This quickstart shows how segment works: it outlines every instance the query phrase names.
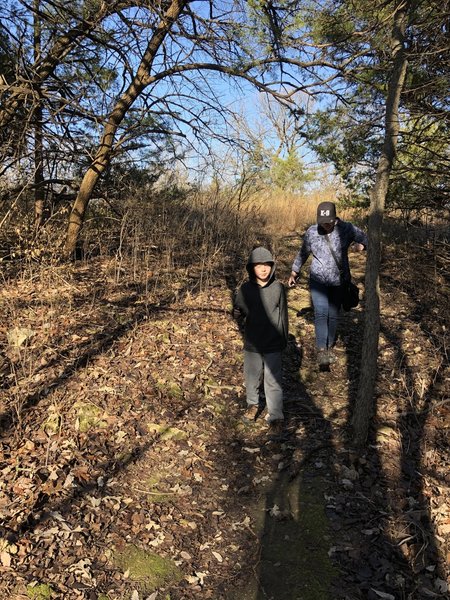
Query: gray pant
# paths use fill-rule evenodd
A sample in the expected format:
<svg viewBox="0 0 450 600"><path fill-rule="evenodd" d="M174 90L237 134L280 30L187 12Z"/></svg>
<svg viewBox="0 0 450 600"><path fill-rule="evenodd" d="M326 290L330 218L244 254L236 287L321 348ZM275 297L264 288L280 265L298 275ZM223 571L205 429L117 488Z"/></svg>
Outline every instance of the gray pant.
<svg viewBox="0 0 450 600"><path fill-rule="evenodd" d="M244 372L247 403L250 406L259 404L259 388L262 381L264 385L264 389L268 414L266 418L268 422L276 420L283 419L282 364L282 356L281 352L269 353L262 354L255 352L244 351Z"/></svg>

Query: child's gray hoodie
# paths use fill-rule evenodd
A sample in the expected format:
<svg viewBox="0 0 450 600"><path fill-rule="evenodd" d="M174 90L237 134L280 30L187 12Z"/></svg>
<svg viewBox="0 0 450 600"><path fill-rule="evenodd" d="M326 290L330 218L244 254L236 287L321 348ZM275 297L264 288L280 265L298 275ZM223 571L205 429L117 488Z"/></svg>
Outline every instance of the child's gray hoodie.
<svg viewBox="0 0 450 600"><path fill-rule="evenodd" d="M246 267L249 274L249 280L240 287L237 293L234 306L239 309L245 317L244 340L244 349L251 352L268 353L280 351L287 346L288 332L288 317L286 295L284 285L275 279L275 264L271 252L262 246L252 250ZM272 269L269 281L266 285L261 286L257 283L253 267L254 263L272 263Z"/></svg>

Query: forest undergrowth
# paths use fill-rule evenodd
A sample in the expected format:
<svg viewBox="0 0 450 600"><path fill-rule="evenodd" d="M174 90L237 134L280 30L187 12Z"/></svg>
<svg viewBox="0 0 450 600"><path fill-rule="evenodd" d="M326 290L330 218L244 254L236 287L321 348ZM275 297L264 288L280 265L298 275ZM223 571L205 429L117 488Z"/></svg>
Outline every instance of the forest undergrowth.
<svg viewBox="0 0 450 600"><path fill-rule="evenodd" d="M450 548L448 356L449 247L445 241L427 245L385 244L382 265L382 324L375 414L365 452L353 449L349 425L360 368L363 305L341 317L337 362L328 374L316 370L312 314L305 278L288 295L291 336L284 363L286 437L271 441L262 423L249 428L240 421L244 401L241 330L231 315L231 295L244 276L242 261L212 255L206 281L204 263L176 265L147 261L138 281L130 257L94 258L69 265L33 265L4 280L1 291L0 360L1 377L0 598L52 598L102 600L270 599L277 600L417 600L448 597ZM279 278L286 281L300 238L294 234L268 241L277 256ZM355 279L363 286L364 256L350 256Z"/></svg>

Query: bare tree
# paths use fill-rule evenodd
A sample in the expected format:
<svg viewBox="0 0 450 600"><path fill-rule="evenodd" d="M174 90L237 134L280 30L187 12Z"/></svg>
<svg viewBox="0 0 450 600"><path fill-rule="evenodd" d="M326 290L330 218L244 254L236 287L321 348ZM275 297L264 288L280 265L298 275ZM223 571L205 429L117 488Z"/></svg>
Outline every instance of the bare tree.
<svg viewBox="0 0 450 600"><path fill-rule="evenodd" d="M10 173L9 179L16 185L4 186L5 197L14 197L16 186L19 194L26 198L34 196L34 222L36 231L43 221L46 198L52 186L68 184L67 176L63 179L55 178L55 172L72 163L66 170L74 174L77 162L84 153L81 149L78 125L81 116L85 121L95 122L99 116L80 103L79 98L93 96L85 91L93 85L80 67L87 73L98 70L91 56L85 60L86 46L90 44L91 48L98 42L90 38L103 19L131 3L113 1L88 4L80 11L76 1L70 7L63 3L34 0L30 3L12 3L8 15L7 6L3 7L2 23L11 54L14 58L15 69L9 69L0 80L0 136L2 142L0 152L1 175ZM67 67L63 61L76 50L78 56L76 61L71 58L72 67ZM80 81L74 82L74 72L79 74ZM53 166L48 162L53 159Z"/></svg>
<svg viewBox="0 0 450 600"><path fill-rule="evenodd" d="M48 126L44 131L44 143L54 138L54 146L73 142L71 153L74 165L87 164L70 218L65 253L72 253L92 193L114 158L123 151L133 135L139 135L145 122L147 130L157 136L177 136L181 139L195 140L207 146L213 138L220 138L219 119L223 121L229 110L220 97L223 93L217 83L220 79L239 78L287 103L294 103L297 90L306 88L310 83L294 73L323 64L323 60L307 53L282 57L290 69L289 73L280 71L280 55L257 40L257 27L248 16L248 5L237 0L220 4L183 2L177 3L105 2L85 6L77 3L68 8L66 2L41 0L39 4L22 3L25 11L38 10L38 17L46 26L45 47L34 62L23 56L24 70L19 70L17 78L0 87L0 127L6 127L20 110L24 111L23 136L28 137L33 117L44 107ZM114 70L117 77L109 95L103 82L108 69ZM101 52L105 55L103 73L91 60ZM85 137L86 145L80 149L80 131ZM147 48L140 53L144 39ZM94 149L99 131L99 146ZM58 138L54 135L57 128L61 131ZM96 94L88 88L96 86ZM311 77L317 85L317 75Z"/></svg>
<svg viewBox="0 0 450 600"><path fill-rule="evenodd" d="M151 37L139 66L130 83L108 116L95 157L84 176L70 216L65 249L65 255L70 256L74 251L86 210L96 184L122 141L117 135L119 127L130 110L138 100L145 106L156 107L178 125L178 135L184 136L183 128L189 126L192 136L203 143L208 137L219 139L220 135L209 115L214 111L224 118L227 111L213 82L213 75L243 80L287 105L295 104L296 94L310 85L315 85L320 78L312 70L314 83L302 81L294 72L323 65L323 58L274 54L272 50L262 51L261 46L252 42L252 25L246 21L246 6L242 7L234 14L231 9L239 6L231 2L230 7L210 3L208 13L201 7L195 14L191 1L170 3ZM290 73L277 78L277 74L280 69L280 61L289 66ZM158 84L166 90L163 96L158 90ZM196 107L191 104L193 96L196 101Z"/></svg>
<svg viewBox="0 0 450 600"><path fill-rule="evenodd" d="M109 164L115 141L115 136L119 126L129 109L145 88L154 80L150 74L154 59L165 37L187 4L187 0L173 0L168 7L161 19L149 43L136 73L127 89L122 95L112 111L105 126L95 158L83 177L78 194L72 209L69 220L65 249L66 254L70 255L74 252L86 209L96 183Z"/></svg>
<svg viewBox="0 0 450 600"><path fill-rule="evenodd" d="M26 103L33 105L39 100L35 89L53 76L57 67L61 65L66 57L80 44L82 40L90 36L104 19L118 10L135 3L114 0L92 4L91 12L87 12L82 19L68 7L66 2L62 8L57 2L51 4L57 14L64 12L74 20L67 31L60 33L62 22L55 19L51 23L54 33L48 43L49 49L45 52L38 52L32 65L27 65L26 71L21 70L17 75L15 80L7 82L0 86L2 94L0 106L0 128L4 127L13 120L20 107ZM41 11L40 2L33 2L33 6L27 6L34 14L38 20L43 18L45 14Z"/></svg>

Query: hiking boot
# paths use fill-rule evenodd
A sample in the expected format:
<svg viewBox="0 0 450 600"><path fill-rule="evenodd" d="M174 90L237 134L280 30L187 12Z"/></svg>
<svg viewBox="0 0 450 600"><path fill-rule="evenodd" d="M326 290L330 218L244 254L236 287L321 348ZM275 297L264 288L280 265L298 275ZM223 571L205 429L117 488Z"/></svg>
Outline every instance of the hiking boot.
<svg viewBox="0 0 450 600"><path fill-rule="evenodd" d="M284 421L282 420L273 420L275 421L270 421L268 424L268 434L269 438L274 439L278 439L284 436Z"/></svg>
<svg viewBox="0 0 450 600"><path fill-rule="evenodd" d="M253 423L255 420L258 413L259 406L255 405L250 405L246 410L242 416L242 420L246 423Z"/></svg>
<svg viewBox="0 0 450 600"><path fill-rule="evenodd" d="M335 353L331 350L328 350L328 357L329 363L330 365L336 363L337 359L337 357Z"/></svg>
<svg viewBox="0 0 450 600"><path fill-rule="evenodd" d="M319 367L322 368L327 368L330 364L330 359L329 352L325 349L319 349L317 353L317 358Z"/></svg>

